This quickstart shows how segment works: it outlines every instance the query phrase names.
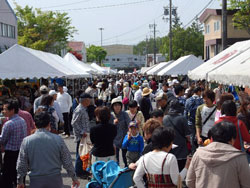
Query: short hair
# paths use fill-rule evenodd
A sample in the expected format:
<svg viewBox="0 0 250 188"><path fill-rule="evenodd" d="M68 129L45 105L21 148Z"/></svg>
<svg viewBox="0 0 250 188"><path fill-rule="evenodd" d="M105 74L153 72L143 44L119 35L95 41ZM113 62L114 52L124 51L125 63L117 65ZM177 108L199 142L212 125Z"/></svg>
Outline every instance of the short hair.
<svg viewBox="0 0 250 188"><path fill-rule="evenodd" d="M165 116L164 115L164 112L160 109L154 109L151 113L150 111L150 116L151 118L156 117L156 118L161 117Z"/></svg>
<svg viewBox="0 0 250 188"><path fill-rule="evenodd" d="M222 105L221 109L221 113L222 115L231 116L236 116L237 114L237 108L235 102L231 100L226 100Z"/></svg>
<svg viewBox="0 0 250 188"><path fill-rule="evenodd" d="M218 103L217 101L217 105L220 109L221 107L224 102L224 101L229 100L234 100L234 96L230 93L223 93L220 97Z"/></svg>
<svg viewBox="0 0 250 188"><path fill-rule="evenodd" d="M130 101L128 106L129 108L133 108L138 107L138 105L137 101L133 100L131 101Z"/></svg>
<svg viewBox="0 0 250 188"><path fill-rule="evenodd" d="M82 90L78 90L76 93L76 97L79 98L80 96L84 91Z"/></svg>
<svg viewBox="0 0 250 188"><path fill-rule="evenodd" d="M144 124L143 127L143 131L148 134L152 134L155 129L161 126L161 123L157 120L150 118L152 119L148 119Z"/></svg>
<svg viewBox="0 0 250 188"><path fill-rule="evenodd" d="M95 116L98 117L101 123L106 124L108 123L111 117L111 113L109 108L105 106L99 106L101 107L97 107L94 112L95 112Z"/></svg>
<svg viewBox="0 0 250 188"><path fill-rule="evenodd" d="M17 114L19 110L19 103L17 99L9 99L3 102L5 103L2 104L7 105L7 108L9 111L14 109L14 113Z"/></svg>
<svg viewBox="0 0 250 188"><path fill-rule="evenodd" d="M43 90L39 92L43 95L45 95L49 93L47 90Z"/></svg>
<svg viewBox="0 0 250 188"><path fill-rule="evenodd" d="M181 85L177 85L174 90L176 95L177 95L183 91L184 91L184 87Z"/></svg>
<svg viewBox="0 0 250 188"><path fill-rule="evenodd" d="M202 91L202 88L201 87L197 87L192 91L197 94L197 93Z"/></svg>
<svg viewBox="0 0 250 188"><path fill-rule="evenodd" d="M43 96L41 101L41 105L45 106L49 106L52 102L54 100L53 96L49 95L44 95L46 96Z"/></svg>
<svg viewBox="0 0 250 188"><path fill-rule="evenodd" d="M169 84L167 82L163 82L162 85L162 87L165 86L169 87Z"/></svg>
<svg viewBox="0 0 250 188"><path fill-rule="evenodd" d="M210 129L210 133L212 138L214 142L217 142L226 143L226 144L233 139L236 139L237 134L236 127L232 122L227 121L224 121L220 122L215 125Z"/></svg>
<svg viewBox="0 0 250 188"><path fill-rule="evenodd" d="M165 127L159 127L155 129L153 133L151 138L153 147L155 149L162 149L164 147L169 147L170 145L174 140L175 136L175 132L173 128L164 126Z"/></svg>
<svg viewBox="0 0 250 188"><path fill-rule="evenodd" d="M48 126L50 122L51 117L49 113L50 112L44 111L39 111L41 112L36 112L35 116L34 117L35 124L37 128L44 128Z"/></svg>
<svg viewBox="0 0 250 188"><path fill-rule="evenodd" d="M203 94L203 98L207 98L211 100L213 102L215 99L215 93L211 90L205 90L205 92Z"/></svg>

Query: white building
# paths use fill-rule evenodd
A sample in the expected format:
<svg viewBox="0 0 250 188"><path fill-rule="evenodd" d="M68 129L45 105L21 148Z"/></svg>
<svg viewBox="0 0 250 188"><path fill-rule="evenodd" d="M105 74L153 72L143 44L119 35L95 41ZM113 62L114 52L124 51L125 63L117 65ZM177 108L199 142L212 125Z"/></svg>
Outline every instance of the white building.
<svg viewBox="0 0 250 188"><path fill-rule="evenodd" d="M13 10L9 4L7 0L0 0L0 53L4 51L12 46L17 43L17 18Z"/></svg>
<svg viewBox="0 0 250 188"><path fill-rule="evenodd" d="M145 66L146 61L146 57L144 56L135 55L129 54L118 54L114 55L106 56L105 60L103 62L106 67L110 67L113 69L129 69L140 68L144 66Z"/></svg>

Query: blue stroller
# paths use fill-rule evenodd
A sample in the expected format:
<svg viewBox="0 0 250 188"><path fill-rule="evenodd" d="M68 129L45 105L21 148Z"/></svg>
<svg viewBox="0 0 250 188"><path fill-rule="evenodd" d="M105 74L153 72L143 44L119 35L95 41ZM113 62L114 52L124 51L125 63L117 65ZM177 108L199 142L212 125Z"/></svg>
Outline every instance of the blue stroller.
<svg viewBox="0 0 250 188"><path fill-rule="evenodd" d="M96 161L91 167L93 177L92 181L87 184L85 188L127 188L133 186L133 181L132 179L133 171L127 168L121 169L115 161L109 161L105 163L106 162L100 161Z"/></svg>

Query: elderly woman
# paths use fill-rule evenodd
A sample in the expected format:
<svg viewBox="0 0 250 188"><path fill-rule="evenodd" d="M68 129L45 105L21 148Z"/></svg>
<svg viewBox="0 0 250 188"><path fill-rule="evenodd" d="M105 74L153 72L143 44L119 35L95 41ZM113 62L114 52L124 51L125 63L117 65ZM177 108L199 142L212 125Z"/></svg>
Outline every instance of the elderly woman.
<svg viewBox="0 0 250 188"><path fill-rule="evenodd" d="M128 106L129 108L130 109L126 111L128 114L131 120L132 121L136 121L138 125L140 134L143 136L142 126L143 126L145 119L144 121L144 117L141 111L138 110L138 104L135 100L131 100L133 101L130 101Z"/></svg>
<svg viewBox="0 0 250 188"><path fill-rule="evenodd" d="M92 152L92 164L97 161L104 161L115 160L115 149L113 143L114 140L117 134L117 130L115 125L109 123L110 118L111 116L109 108L107 107L102 106L95 109L95 113L97 125L93 127L91 127L90 132L90 138L93 145Z"/></svg>
<svg viewBox="0 0 250 188"><path fill-rule="evenodd" d="M126 168L127 166L126 154L127 150L126 149L122 149L122 143L124 138L127 133L128 129L128 126L130 122L130 119L127 113L123 111L122 110L122 99L119 97L112 99L111 105L112 113L111 113L114 119L114 122L112 122L116 125L117 129L117 134L114 140L114 142L116 149L116 158L118 165L119 163L119 154L120 148L122 151L122 158Z"/></svg>

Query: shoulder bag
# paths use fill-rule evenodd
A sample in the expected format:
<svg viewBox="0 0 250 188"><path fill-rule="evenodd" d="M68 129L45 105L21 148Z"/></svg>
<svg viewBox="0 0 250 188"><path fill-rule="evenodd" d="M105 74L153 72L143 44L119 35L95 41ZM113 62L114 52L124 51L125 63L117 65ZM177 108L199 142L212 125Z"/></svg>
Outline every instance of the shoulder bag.
<svg viewBox="0 0 250 188"><path fill-rule="evenodd" d="M246 151L244 147L244 143L242 137L239 124L239 120L238 119L237 123L239 135L240 141L241 151L246 153L248 162L250 165L250 154L247 152Z"/></svg>

